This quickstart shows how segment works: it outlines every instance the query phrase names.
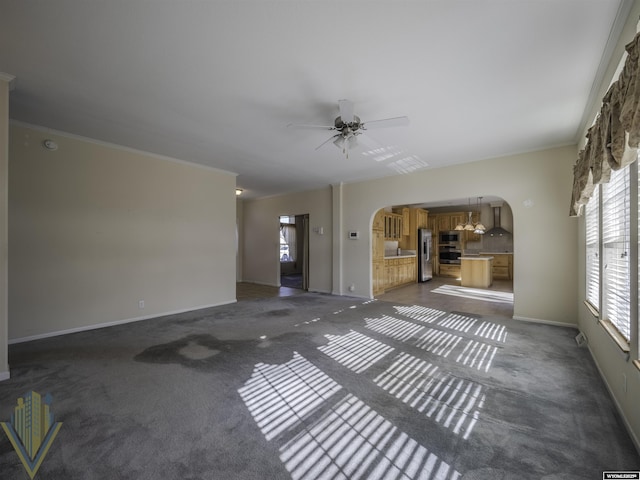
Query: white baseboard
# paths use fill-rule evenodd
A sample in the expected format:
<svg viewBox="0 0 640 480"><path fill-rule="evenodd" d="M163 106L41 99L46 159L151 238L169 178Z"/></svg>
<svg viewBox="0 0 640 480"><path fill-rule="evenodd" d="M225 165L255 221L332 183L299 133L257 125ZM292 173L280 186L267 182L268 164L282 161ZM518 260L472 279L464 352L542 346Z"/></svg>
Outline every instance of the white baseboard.
<svg viewBox="0 0 640 480"><path fill-rule="evenodd" d="M612 399L615 406L624 424L627 431L628 432L637 451L640 455L640 440L637 436L633 430L626 417L622 408L614 394L612 389L598 362L596 357L591 349L590 343L587 345L588 350L609 393L610 398Z"/></svg>
<svg viewBox="0 0 640 480"><path fill-rule="evenodd" d="M259 285L275 287L279 287L282 286L278 283L271 283L258 281L248 280L244 280L242 283L254 284Z"/></svg>
<svg viewBox="0 0 640 480"><path fill-rule="evenodd" d="M307 291L310 293L316 293L333 295L333 293L331 291L327 290L317 289L313 289L309 288Z"/></svg>
<svg viewBox="0 0 640 480"><path fill-rule="evenodd" d="M564 327L572 328L578 330L578 326L577 324L561 322L549 320L532 318L528 317L519 316L513 315L512 319L525 322L534 323L544 324L548 325Z"/></svg>
<svg viewBox="0 0 640 480"><path fill-rule="evenodd" d="M233 300L183 309L172 311L164 312L138 317L84 326L68 329L29 336L9 340L8 345L27 342L47 338L63 335L92 330L135 322L171 315L197 310L236 303L236 299Z"/></svg>
<svg viewBox="0 0 640 480"><path fill-rule="evenodd" d="M10 372L8 371L2 371L4 372L0 372L0 381L4 381L9 379L10 377Z"/></svg>

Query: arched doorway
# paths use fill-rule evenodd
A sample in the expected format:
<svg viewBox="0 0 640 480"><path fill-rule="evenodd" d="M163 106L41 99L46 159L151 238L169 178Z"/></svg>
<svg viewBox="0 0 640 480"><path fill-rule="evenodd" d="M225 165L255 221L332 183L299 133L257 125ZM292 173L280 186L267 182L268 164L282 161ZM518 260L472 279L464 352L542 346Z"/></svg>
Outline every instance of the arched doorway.
<svg viewBox="0 0 640 480"><path fill-rule="evenodd" d="M394 233L394 238L384 233L384 268L374 252L372 272L379 277L373 279L374 285L383 285L382 291L374 292L375 297L382 300L421 305L474 314L513 317L513 214L507 202L496 196L487 196L408 205L392 205L384 209L386 216L410 222L409 229L403 228L401 234ZM418 281L417 270L411 281L395 285L393 280L401 277L394 270L396 264L400 264L407 255L416 254L416 265L420 264L419 255L420 247L417 243L416 228L426 228L431 235L432 265L432 278L425 282ZM490 285L482 284L481 288L469 286L468 278L462 279L462 259L486 261L491 274ZM485 233L464 229L465 224L484 224ZM474 267L484 262L473 263ZM380 271L384 278L380 279Z"/></svg>

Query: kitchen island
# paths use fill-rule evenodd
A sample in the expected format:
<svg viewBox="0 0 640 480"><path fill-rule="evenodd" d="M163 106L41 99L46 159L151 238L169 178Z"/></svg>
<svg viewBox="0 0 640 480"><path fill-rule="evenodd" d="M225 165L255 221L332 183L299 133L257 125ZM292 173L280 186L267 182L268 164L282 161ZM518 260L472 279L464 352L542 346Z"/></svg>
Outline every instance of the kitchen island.
<svg viewBox="0 0 640 480"><path fill-rule="evenodd" d="M487 288L493 284L493 257L489 256L460 256L461 264L461 286L466 287L483 288Z"/></svg>

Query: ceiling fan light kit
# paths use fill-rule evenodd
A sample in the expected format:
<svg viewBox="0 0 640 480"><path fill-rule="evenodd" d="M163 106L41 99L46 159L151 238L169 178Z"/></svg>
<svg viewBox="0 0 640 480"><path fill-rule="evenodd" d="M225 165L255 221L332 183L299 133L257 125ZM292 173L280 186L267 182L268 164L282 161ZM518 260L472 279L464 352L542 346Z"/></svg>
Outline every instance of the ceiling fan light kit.
<svg viewBox="0 0 640 480"><path fill-rule="evenodd" d="M409 124L409 117L398 117L362 122L360 118L353 113L354 109L351 101L344 99L338 101L340 115L335 118L333 126L297 124L289 124L288 127L310 129L321 129L334 131L338 132L317 147L317 150L333 139L333 144L342 150L348 159L348 151L354 149L358 144L357 136L362 136L368 125L373 128L379 128L399 126L405 126Z"/></svg>

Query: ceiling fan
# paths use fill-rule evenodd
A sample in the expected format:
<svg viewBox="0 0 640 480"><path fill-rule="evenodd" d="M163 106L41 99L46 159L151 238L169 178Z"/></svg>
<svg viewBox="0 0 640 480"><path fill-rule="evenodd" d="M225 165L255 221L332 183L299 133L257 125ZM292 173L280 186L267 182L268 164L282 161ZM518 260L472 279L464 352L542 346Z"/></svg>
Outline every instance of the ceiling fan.
<svg viewBox="0 0 640 480"><path fill-rule="evenodd" d="M312 129L322 129L338 132L314 149L317 150L326 144L331 141L346 154L348 159L348 151L354 148L358 145L358 137L366 144L368 144L375 148L380 146L371 139L362 133L367 130L377 128L381 128L401 126L407 126L409 123L409 118L405 116L362 122L358 116L354 114L353 102L343 99L338 101L339 109L339 116L335 118L333 126L298 124L290 124L287 126L291 128Z"/></svg>

